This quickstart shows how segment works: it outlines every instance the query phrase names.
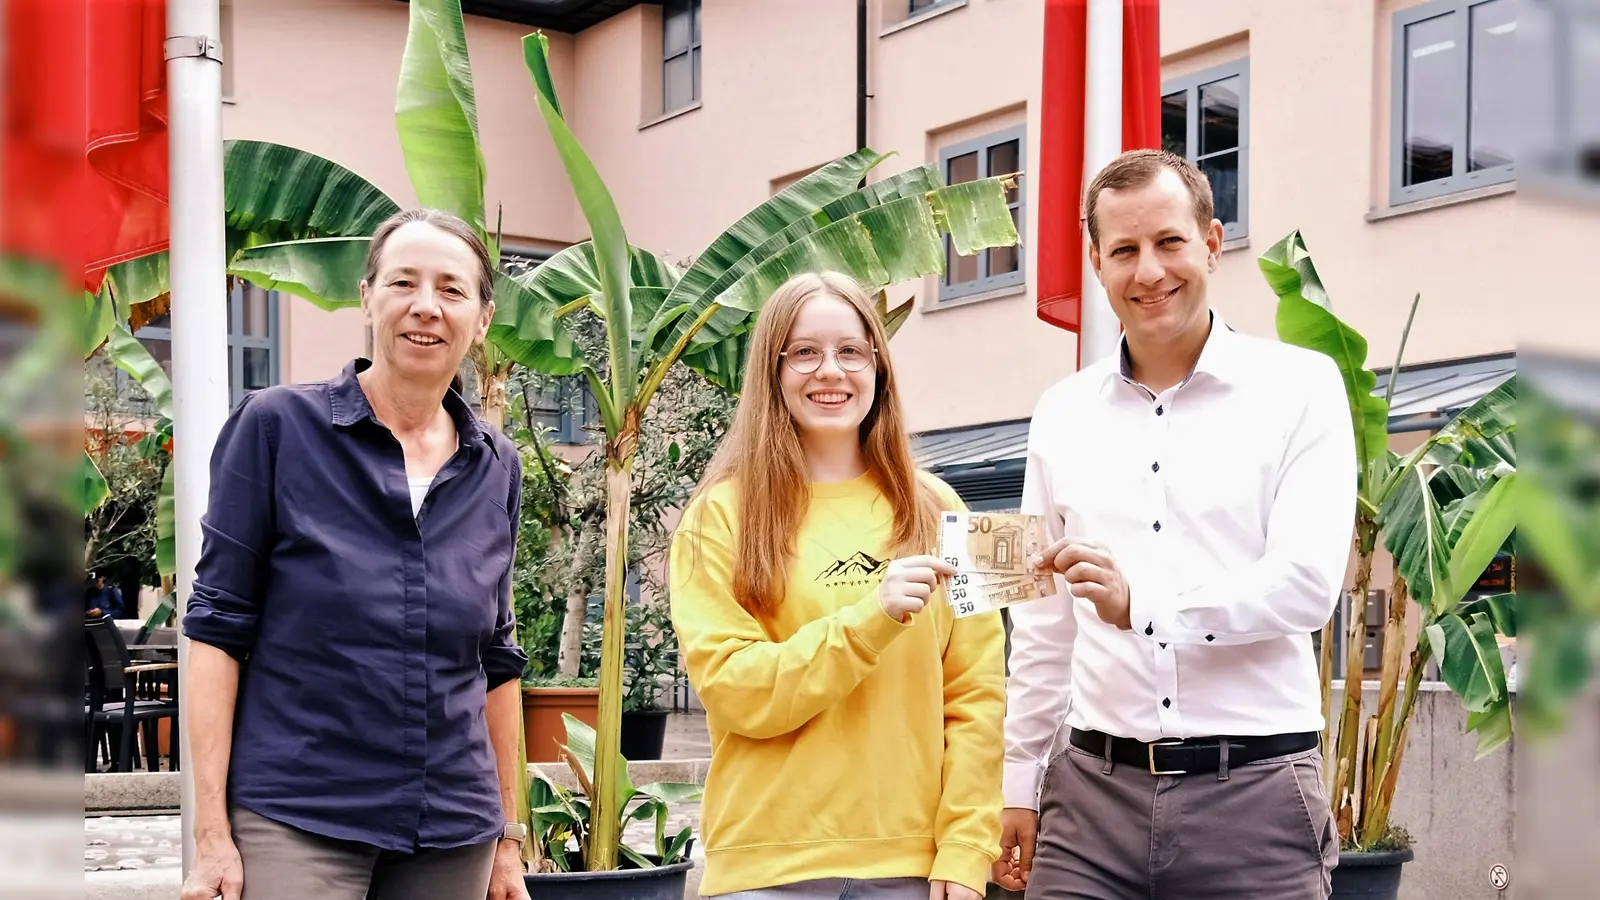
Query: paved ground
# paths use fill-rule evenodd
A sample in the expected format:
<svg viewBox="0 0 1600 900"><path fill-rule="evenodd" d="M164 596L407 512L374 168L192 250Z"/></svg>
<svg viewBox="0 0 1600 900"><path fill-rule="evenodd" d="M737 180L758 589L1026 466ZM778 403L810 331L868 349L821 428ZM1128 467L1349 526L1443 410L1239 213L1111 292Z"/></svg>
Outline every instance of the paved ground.
<svg viewBox="0 0 1600 900"><path fill-rule="evenodd" d="M91 898L146 896L132 890L135 883L150 888L160 887L168 891L179 882L181 866L181 821L177 815L91 817L84 820L84 862ZM669 720L663 754L665 760L707 759L711 755L704 714L674 714ZM696 829L695 857L702 857L698 835L700 804L683 804L672 809L665 828L669 838L687 825ZM654 852L654 822L632 822L624 833L624 843L643 853Z"/></svg>

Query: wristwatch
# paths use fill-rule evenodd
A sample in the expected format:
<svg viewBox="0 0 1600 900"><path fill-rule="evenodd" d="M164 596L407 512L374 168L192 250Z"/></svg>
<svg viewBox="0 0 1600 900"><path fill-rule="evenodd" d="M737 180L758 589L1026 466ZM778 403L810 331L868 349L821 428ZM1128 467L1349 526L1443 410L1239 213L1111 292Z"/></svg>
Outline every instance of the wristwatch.
<svg viewBox="0 0 1600 900"><path fill-rule="evenodd" d="M526 825L519 823L507 823L504 828L502 840L511 840L521 843L526 841L528 834L528 830Z"/></svg>

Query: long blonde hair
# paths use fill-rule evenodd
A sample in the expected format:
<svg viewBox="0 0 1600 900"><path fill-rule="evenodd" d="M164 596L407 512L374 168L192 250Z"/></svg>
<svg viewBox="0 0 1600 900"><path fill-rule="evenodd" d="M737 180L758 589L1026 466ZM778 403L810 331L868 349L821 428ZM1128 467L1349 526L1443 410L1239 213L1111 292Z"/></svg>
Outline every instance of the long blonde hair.
<svg viewBox="0 0 1600 900"><path fill-rule="evenodd" d="M737 483L737 537L734 596L754 616L772 615L782 602L795 540L810 500L808 471L798 430L784 401L779 373L780 357L801 308L819 295L838 299L854 307L877 351L875 395L871 409L859 428L866 467L894 509L892 549L896 555L930 552L935 544L942 501L928 482L919 476L907 435L885 331L865 290L848 275L825 272L801 274L782 284L762 308L751 338L741 396L730 429L696 492L697 496L725 480Z"/></svg>

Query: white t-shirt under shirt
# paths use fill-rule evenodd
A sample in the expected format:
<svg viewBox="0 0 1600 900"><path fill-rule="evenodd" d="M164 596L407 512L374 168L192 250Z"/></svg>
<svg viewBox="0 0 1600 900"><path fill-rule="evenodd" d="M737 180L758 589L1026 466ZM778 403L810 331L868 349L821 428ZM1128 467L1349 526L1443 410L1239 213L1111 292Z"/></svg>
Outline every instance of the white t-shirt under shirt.
<svg viewBox="0 0 1600 900"><path fill-rule="evenodd" d="M408 477L408 480L414 517L419 514L421 506L433 481L432 477Z"/></svg>

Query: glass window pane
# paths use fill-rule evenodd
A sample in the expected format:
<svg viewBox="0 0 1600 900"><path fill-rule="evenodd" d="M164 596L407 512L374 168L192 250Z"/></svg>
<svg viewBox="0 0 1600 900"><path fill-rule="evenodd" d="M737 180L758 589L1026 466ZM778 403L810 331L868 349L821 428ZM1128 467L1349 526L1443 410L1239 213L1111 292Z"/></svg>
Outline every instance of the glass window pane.
<svg viewBox="0 0 1600 900"><path fill-rule="evenodd" d="M701 99L701 49L697 47L692 50L692 92L693 100L697 101Z"/></svg>
<svg viewBox="0 0 1600 900"><path fill-rule="evenodd" d="M947 275L946 284L954 285L976 281L979 276L979 259L977 255L967 256L957 253L952 242L946 240L947 263L946 267Z"/></svg>
<svg viewBox="0 0 1600 900"><path fill-rule="evenodd" d="M1518 93L1526 88L1517 63L1515 30L1517 26L1515 4L1509 0L1495 0L1471 8L1471 52L1468 151L1468 171L1510 164L1517 136L1514 127L1519 102Z"/></svg>
<svg viewBox="0 0 1600 900"><path fill-rule="evenodd" d="M271 351L266 349L245 347L243 351L243 391L248 392L272 386L271 369Z"/></svg>
<svg viewBox="0 0 1600 900"><path fill-rule="evenodd" d="M1242 80L1238 75L1226 79L1201 86L1199 90L1200 117L1199 128L1200 156L1239 147Z"/></svg>
<svg viewBox="0 0 1600 900"><path fill-rule="evenodd" d="M698 45L701 39L701 31L702 5L701 0L690 0L692 16L692 39L694 44Z"/></svg>
<svg viewBox="0 0 1600 900"><path fill-rule="evenodd" d="M991 177L1014 173L1019 171L1020 154L1019 141L1011 140L989 147L987 176ZM1007 191L1007 203L1017 203L1017 186Z"/></svg>
<svg viewBox="0 0 1600 900"><path fill-rule="evenodd" d="M1571 49L1570 61L1560 75L1571 93L1571 109L1560 112L1572 126L1572 157L1579 177L1589 182L1600 182L1600 16L1582 17L1570 33Z"/></svg>
<svg viewBox="0 0 1600 900"><path fill-rule="evenodd" d="M1225 225L1236 224L1239 220L1239 155L1237 150L1205 159L1199 165L1210 181L1213 193L1215 217Z"/></svg>
<svg viewBox="0 0 1600 900"><path fill-rule="evenodd" d="M150 353L166 374L170 381L173 374L171 349L172 343L169 339L161 338L139 337L139 341Z"/></svg>
<svg viewBox="0 0 1600 900"><path fill-rule="evenodd" d="M947 184L955 184L978 179L978 156L976 152L971 152L948 159L946 177Z"/></svg>
<svg viewBox="0 0 1600 900"><path fill-rule="evenodd" d="M1410 186L1449 177L1452 173L1455 136L1459 121L1459 110L1453 108L1461 51L1454 38L1454 13L1408 25L1405 29L1405 74L1403 129L1403 184Z"/></svg>
<svg viewBox="0 0 1600 900"><path fill-rule="evenodd" d="M691 17L686 0L665 3L663 11L663 58L683 53L689 47L691 31Z"/></svg>
<svg viewBox="0 0 1600 900"><path fill-rule="evenodd" d="M909 7L909 13L915 13L933 6L942 1L940 0L910 0Z"/></svg>
<svg viewBox="0 0 1600 900"><path fill-rule="evenodd" d="M270 333L268 320L270 307L269 298L266 291L254 284L247 284L244 289L242 298L243 312L243 335L255 337L269 337Z"/></svg>
<svg viewBox="0 0 1600 900"><path fill-rule="evenodd" d="M1176 155L1186 157L1190 156L1187 144L1187 91L1181 91L1162 97L1162 148Z"/></svg>
<svg viewBox="0 0 1600 900"><path fill-rule="evenodd" d="M1014 245L1009 247L997 247L986 250L989 256L988 265L988 273L990 277L1018 271L1019 265L1019 247ZM1014 224L1018 223L1018 209L1012 208L1011 214Z"/></svg>
<svg viewBox="0 0 1600 900"><path fill-rule="evenodd" d="M669 112L686 106L693 102L692 67L690 56L685 54L665 62L664 83L665 89L664 110Z"/></svg>

